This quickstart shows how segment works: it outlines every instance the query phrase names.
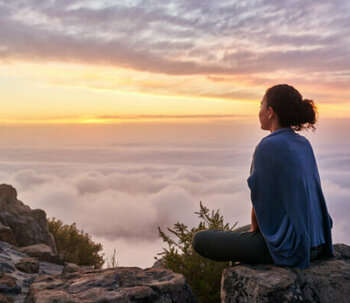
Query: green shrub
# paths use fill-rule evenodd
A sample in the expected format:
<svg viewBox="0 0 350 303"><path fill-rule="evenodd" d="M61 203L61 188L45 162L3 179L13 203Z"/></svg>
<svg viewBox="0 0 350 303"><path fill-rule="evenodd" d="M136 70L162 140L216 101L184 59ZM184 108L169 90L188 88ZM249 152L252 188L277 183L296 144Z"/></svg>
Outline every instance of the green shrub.
<svg viewBox="0 0 350 303"><path fill-rule="evenodd" d="M82 231L78 230L75 223L69 225L63 224L63 222L54 218L50 219L49 217L48 222L48 227L54 238L56 243L58 253L64 255L64 261L74 263L80 265L85 265L92 266L96 269L101 268L104 263L103 253L100 255L99 253L103 248L101 244L93 242L89 234Z"/></svg>
<svg viewBox="0 0 350 303"><path fill-rule="evenodd" d="M221 277L223 269L228 266L228 262L217 262L203 257L194 251L191 244L194 233L202 230L211 229L233 231L237 224L237 222L231 226L227 223L225 225L223 217L218 210L210 212L208 208L204 207L200 201L200 211L195 213L201 219L199 225L190 229L182 223L175 223L173 229L166 228L175 237L175 241L158 227L160 237L169 247L163 248L163 252L159 253L160 257L155 257L156 261L162 259L165 267L179 273L183 274L196 296L198 301L202 303L209 303L220 302L220 289Z"/></svg>

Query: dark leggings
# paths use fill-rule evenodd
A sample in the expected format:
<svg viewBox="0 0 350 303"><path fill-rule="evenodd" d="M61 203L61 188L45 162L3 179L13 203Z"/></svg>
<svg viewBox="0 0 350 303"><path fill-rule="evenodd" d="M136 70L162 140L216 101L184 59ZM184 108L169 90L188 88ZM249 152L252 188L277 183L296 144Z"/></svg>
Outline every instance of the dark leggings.
<svg viewBox="0 0 350 303"><path fill-rule="evenodd" d="M192 244L195 251L204 257L217 261L237 261L249 264L274 264L265 242L264 238L260 232L247 232L251 229L249 224L233 232L218 230L205 230L196 233L193 238Z"/></svg>
<svg viewBox="0 0 350 303"><path fill-rule="evenodd" d="M234 262L236 261L248 264L274 264L273 260L269 252L263 235L259 232L249 232L250 228L250 225L246 225L232 232L219 230L205 230L196 233L193 238L192 244L195 251L204 257L217 261L230 261ZM317 259L320 253L320 249L313 249L311 252L311 260Z"/></svg>

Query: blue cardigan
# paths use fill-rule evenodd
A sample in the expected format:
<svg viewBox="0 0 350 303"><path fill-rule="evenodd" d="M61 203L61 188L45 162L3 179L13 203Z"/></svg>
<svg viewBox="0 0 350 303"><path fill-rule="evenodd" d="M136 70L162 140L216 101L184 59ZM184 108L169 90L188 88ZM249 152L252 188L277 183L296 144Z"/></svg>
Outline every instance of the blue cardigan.
<svg viewBox="0 0 350 303"><path fill-rule="evenodd" d="M320 179L312 147L306 138L297 134L292 128L288 127L279 129L264 137L257 146L254 153L250 176L247 181L251 192L251 197L260 229L266 241L267 246L276 265L304 268L310 265L310 248L324 243L322 256L334 256L331 233L332 221L327 209L321 186Z"/></svg>

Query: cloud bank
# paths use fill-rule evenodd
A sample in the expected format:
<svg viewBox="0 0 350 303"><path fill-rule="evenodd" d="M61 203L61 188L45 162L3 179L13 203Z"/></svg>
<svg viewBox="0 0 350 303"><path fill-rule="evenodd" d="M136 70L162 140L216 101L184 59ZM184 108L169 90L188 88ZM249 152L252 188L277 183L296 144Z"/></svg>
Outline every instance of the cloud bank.
<svg viewBox="0 0 350 303"><path fill-rule="evenodd" d="M125 143L101 145L97 148L92 146L67 146L57 143L51 146L9 147L4 145L0 146L0 183L9 183L17 188L20 200L34 208L43 208L50 217L56 217L66 223L76 222L79 228L83 229L104 245L106 254L111 255L114 247L116 248L120 265L151 266L155 255L162 250L163 245L158 237L157 227L170 227L178 221L193 226L199 223L194 212L199 210L199 200L210 209L220 209L226 221L232 224L238 221L240 226L249 223L251 203L247 181L254 144L246 145L234 141L210 143L184 143L180 140L176 143L141 143L135 144ZM334 222L333 234L335 242L350 243L347 224L350 211L350 145L318 144L314 145L324 192L329 210Z"/></svg>
<svg viewBox="0 0 350 303"><path fill-rule="evenodd" d="M229 163L239 172L238 166L233 164L244 157L249 167L249 159L243 151L199 148L182 148L178 150L144 148L140 146L135 150L115 148L85 151L77 149L74 154L70 149L62 149L55 152L55 161L51 150L40 149L34 152L22 151L22 158L27 165L14 164L13 171L5 181L16 186L22 201L32 201L31 206L46 209L49 215L64 219L68 222L78 221L81 226L85 226L95 235L115 239L120 238L157 239L157 226L165 227L182 219L188 224L193 222L194 213L198 208L200 200L207 204L228 206L229 201L245 209L249 208L249 196L246 187L246 173L242 172L231 175L233 168L224 168ZM44 163L36 163L36 169L30 163L37 160L39 156ZM27 166L27 168L16 171L17 166Z"/></svg>

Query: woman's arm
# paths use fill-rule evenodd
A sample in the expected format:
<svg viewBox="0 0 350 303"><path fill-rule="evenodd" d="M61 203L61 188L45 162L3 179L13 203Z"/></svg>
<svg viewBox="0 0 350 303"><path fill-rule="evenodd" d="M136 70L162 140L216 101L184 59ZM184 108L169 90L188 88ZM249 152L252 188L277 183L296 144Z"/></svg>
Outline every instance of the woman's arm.
<svg viewBox="0 0 350 303"><path fill-rule="evenodd" d="M251 216L251 230L249 231L254 232L259 232L260 230L257 219L255 213L254 207L252 207Z"/></svg>

